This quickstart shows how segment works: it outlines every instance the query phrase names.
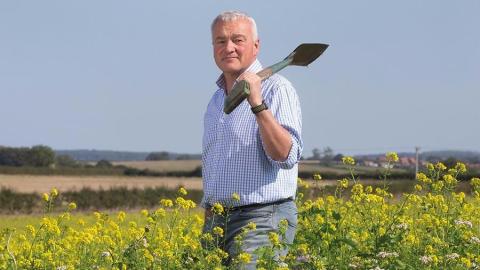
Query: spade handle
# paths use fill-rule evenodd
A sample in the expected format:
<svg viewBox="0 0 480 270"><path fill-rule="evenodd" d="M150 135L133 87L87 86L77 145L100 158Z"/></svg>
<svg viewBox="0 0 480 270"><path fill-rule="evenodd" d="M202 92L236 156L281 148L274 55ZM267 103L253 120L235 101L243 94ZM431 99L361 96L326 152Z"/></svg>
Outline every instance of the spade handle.
<svg viewBox="0 0 480 270"><path fill-rule="evenodd" d="M244 80L240 80L242 81L237 82L233 88L230 94L225 97L224 110L225 114L230 114L238 105L250 95L250 86L248 82ZM266 79L277 72L281 70L287 66L291 63L293 58L288 57L282 61L268 67L258 72L257 74L261 79L262 81Z"/></svg>

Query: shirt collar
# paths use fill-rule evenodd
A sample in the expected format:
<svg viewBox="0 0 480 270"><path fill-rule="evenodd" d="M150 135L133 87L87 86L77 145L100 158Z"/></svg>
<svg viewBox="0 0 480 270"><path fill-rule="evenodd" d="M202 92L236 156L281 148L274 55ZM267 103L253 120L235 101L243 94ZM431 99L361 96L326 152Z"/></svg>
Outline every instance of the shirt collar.
<svg viewBox="0 0 480 270"><path fill-rule="evenodd" d="M244 71L254 72L256 73L262 70L262 66L258 59L254 59L256 60ZM221 89L226 89L225 80L223 73L221 73L216 82L217 86Z"/></svg>

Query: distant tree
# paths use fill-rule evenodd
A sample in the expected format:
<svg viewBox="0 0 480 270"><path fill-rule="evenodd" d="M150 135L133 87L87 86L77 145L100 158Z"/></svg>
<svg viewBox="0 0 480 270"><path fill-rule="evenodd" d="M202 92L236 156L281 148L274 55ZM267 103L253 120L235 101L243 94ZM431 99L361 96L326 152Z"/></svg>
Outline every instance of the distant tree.
<svg viewBox="0 0 480 270"><path fill-rule="evenodd" d="M332 163L334 155L333 149L329 147L325 147L323 151L323 155L321 159L321 163L322 163L328 166Z"/></svg>
<svg viewBox="0 0 480 270"><path fill-rule="evenodd" d="M55 160L55 155L54 151L50 147L42 145L38 145L32 147L29 152L29 165L37 167L46 167L51 165L54 164Z"/></svg>
<svg viewBox="0 0 480 270"><path fill-rule="evenodd" d="M170 154L167 152L164 151L160 152L153 152L149 154L146 158L147 161L162 160L169 160L170 158Z"/></svg>
<svg viewBox="0 0 480 270"><path fill-rule="evenodd" d="M55 164L62 167L78 167L79 165L77 161L73 159L70 155L57 155L55 159Z"/></svg>
<svg viewBox="0 0 480 270"><path fill-rule="evenodd" d="M29 148L22 147L22 148L4 147L0 148L0 165L7 166L21 166L28 165L28 162Z"/></svg>
<svg viewBox="0 0 480 270"><path fill-rule="evenodd" d="M428 156L424 157L424 160L427 162L431 163L435 163L439 161L439 158L438 158L434 156Z"/></svg>
<svg viewBox="0 0 480 270"><path fill-rule="evenodd" d="M113 165L110 161L106 160L101 160L97 162L96 167L104 168L108 168L113 167Z"/></svg>
<svg viewBox="0 0 480 270"><path fill-rule="evenodd" d="M309 159L316 160L320 160L321 158L321 154L319 149L318 148L314 148L312 151L312 157Z"/></svg>
<svg viewBox="0 0 480 270"><path fill-rule="evenodd" d="M344 155L339 153L340 154L336 154L333 158L333 160L337 162L341 162L343 157L344 157Z"/></svg>
<svg viewBox="0 0 480 270"><path fill-rule="evenodd" d="M455 166L458 161L459 163L459 160L458 160L453 157L449 157L442 162L449 168L451 168Z"/></svg>

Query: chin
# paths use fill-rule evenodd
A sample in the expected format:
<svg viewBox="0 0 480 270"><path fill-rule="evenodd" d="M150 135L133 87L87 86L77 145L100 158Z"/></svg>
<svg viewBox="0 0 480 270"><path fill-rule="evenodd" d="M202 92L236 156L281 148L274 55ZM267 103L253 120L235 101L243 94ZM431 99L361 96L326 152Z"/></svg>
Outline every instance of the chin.
<svg viewBox="0 0 480 270"><path fill-rule="evenodd" d="M228 73L240 73L242 69L240 66L224 65L223 65L221 69L223 72Z"/></svg>

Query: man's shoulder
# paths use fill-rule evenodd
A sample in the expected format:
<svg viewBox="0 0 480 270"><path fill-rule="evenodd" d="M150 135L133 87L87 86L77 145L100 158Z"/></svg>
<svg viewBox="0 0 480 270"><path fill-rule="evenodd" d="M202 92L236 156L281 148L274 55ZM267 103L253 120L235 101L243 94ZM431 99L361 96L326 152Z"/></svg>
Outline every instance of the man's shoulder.
<svg viewBox="0 0 480 270"><path fill-rule="evenodd" d="M279 74L275 74L264 80L265 86L268 92L277 92L283 90L289 92L296 92L295 89L292 84L288 79L283 76Z"/></svg>
<svg viewBox="0 0 480 270"><path fill-rule="evenodd" d="M292 85L291 83L288 79L281 75L277 73L278 74L274 74L265 80L265 81L275 85L286 85L290 86Z"/></svg>

